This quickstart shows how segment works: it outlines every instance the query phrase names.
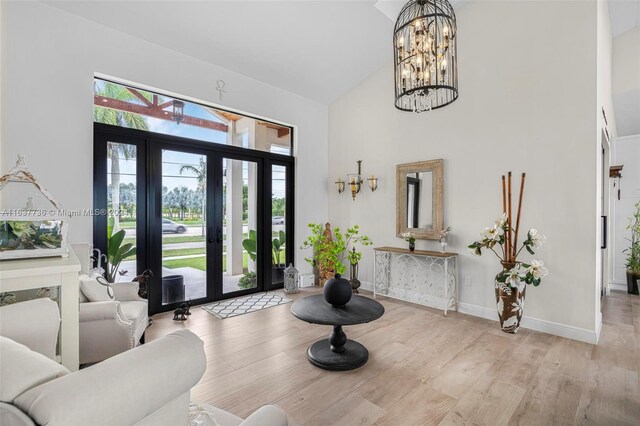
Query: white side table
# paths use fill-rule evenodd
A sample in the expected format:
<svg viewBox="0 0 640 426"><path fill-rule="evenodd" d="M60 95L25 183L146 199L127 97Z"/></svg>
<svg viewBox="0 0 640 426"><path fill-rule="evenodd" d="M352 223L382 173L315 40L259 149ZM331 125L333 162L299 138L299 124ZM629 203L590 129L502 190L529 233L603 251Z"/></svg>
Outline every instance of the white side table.
<svg viewBox="0 0 640 426"><path fill-rule="evenodd" d="M381 295L436 308L443 310L445 317L449 309L457 308L457 254L418 250L412 251L404 248L388 247L374 248L375 254L374 279L374 297Z"/></svg>
<svg viewBox="0 0 640 426"><path fill-rule="evenodd" d="M61 363L71 371L79 370L79 278L80 264L73 250L69 247L69 257L65 258L59 257L0 261L0 292L11 292L49 287L58 287L61 319L60 340Z"/></svg>

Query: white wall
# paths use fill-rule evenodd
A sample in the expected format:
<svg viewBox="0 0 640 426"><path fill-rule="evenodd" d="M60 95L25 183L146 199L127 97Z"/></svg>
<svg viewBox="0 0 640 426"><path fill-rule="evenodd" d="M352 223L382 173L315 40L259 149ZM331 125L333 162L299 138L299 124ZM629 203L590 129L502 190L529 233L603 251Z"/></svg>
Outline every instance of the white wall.
<svg viewBox="0 0 640 426"><path fill-rule="evenodd" d="M613 40L613 92L617 93L640 89L640 26L620 35Z"/></svg>
<svg viewBox="0 0 640 426"><path fill-rule="evenodd" d="M620 181L620 200L617 199L617 185L612 194L612 216L614 220L613 225L612 245L613 249L613 288L626 291L626 272L625 263L626 255L621 252L629 246L630 231L626 229L634 209L634 205L640 200L640 135L615 138L613 145L613 163L617 165L623 164L622 177Z"/></svg>
<svg viewBox="0 0 640 426"><path fill-rule="evenodd" d="M597 2L597 12L596 28L597 34L596 49L597 57L596 61L597 67L597 96L595 105L596 113L595 129L596 143L592 146L596 154L596 161L593 166L596 170L596 215L593 219L595 223L596 244L593 248L596 258L596 276L597 284L595 290L595 326L598 333L602 322L601 307L601 292L607 293L612 276L611 267L612 253L609 242L602 244L601 216L611 217L610 207L608 170L611 159L611 141L617 136L617 128L612 96L612 34L608 3L605 1ZM603 114L603 110L606 115L606 121ZM609 231L607 237L611 236ZM600 248L605 245L605 249Z"/></svg>
<svg viewBox="0 0 640 426"><path fill-rule="evenodd" d="M222 68L119 32L38 2L3 2L6 21L2 29L3 95L3 109L10 105L4 116L0 165L3 172L12 166L18 153L25 154L29 167L54 196L68 209L92 208L92 165L93 157L92 86L94 73L98 72L292 124L297 126L296 238L299 243L306 234L306 223L324 221L327 216L327 107L296 95ZM73 218L70 228L71 242L91 241L92 237L92 219L88 217ZM225 80L227 92L221 102L215 89L218 78ZM298 266L306 270L305 263L298 254Z"/></svg>
<svg viewBox="0 0 640 426"><path fill-rule="evenodd" d="M488 253L479 259L469 255L466 246L478 238L479 232L501 215L500 175L510 170L517 174L527 172L522 229L537 228L548 237L547 244L536 257L545 261L551 273L541 286L528 291L525 316L561 325L568 330L579 330L592 339L596 332L596 235L597 135L596 5L592 2L470 2L458 12L460 99L445 108L418 115L396 110L393 105L393 65L389 63L329 107L329 173L331 181L353 170L355 160L363 159L363 175L375 174L380 177L379 189L374 193L366 190L353 202L347 193L329 192L329 211L332 224L344 227L355 224L378 245L405 246L405 242L395 237L395 167L398 163L444 158L445 225L453 226L449 249L460 253L460 278L472 277L472 285L459 287L459 301L486 311L495 310L493 279L501 266ZM365 250L360 280L373 282L373 251ZM417 241L419 249L438 249L437 241Z"/></svg>
<svg viewBox="0 0 640 426"><path fill-rule="evenodd" d="M617 37L613 40L613 76L612 80L613 99L619 136L628 136L640 133L640 26Z"/></svg>

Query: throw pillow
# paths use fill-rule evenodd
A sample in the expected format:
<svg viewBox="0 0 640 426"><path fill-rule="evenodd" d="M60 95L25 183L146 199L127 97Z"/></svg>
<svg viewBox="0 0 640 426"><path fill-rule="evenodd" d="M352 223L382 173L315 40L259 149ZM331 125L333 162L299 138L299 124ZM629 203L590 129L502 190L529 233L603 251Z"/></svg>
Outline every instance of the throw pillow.
<svg viewBox="0 0 640 426"><path fill-rule="evenodd" d="M80 276L80 288L85 297L91 302L95 302L110 301L114 299L114 293L109 283L102 277L91 277L84 274Z"/></svg>

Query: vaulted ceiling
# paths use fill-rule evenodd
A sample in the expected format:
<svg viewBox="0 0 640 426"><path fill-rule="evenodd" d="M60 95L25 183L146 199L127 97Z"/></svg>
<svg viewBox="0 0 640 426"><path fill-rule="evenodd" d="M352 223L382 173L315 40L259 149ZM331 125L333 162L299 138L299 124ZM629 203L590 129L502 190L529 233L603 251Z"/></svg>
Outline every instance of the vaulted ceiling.
<svg viewBox="0 0 640 426"><path fill-rule="evenodd" d="M393 23L374 7L376 1L173 1L46 1L47 4L143 39L206 61L323 103L330 103L383 65L392 58L391 43Z"/></svg>
<svg viewBox="0 0 640 426"><path fill-rule="evenodd" d="M325 104L333 101L392 59L391 39L395 18L407 0L241 1L210 0L206 1L174 0L117 1L109 0L44 0L47 4L134 36L203 60ZM609 0L613 36L618 35L640 24L640 0ZM469 1L483 0L450 0L457 12Z"/></svg>

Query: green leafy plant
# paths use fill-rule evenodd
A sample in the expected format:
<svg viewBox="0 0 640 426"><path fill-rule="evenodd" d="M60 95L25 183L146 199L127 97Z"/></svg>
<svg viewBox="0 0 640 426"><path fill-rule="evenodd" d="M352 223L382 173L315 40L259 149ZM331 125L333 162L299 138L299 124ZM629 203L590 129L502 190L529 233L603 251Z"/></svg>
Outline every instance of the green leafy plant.
<svg viewBox="0 0 640 426"><path fill-rule="evenodd" d="M629 224L626 228L631 231L631 237L627 239L630 243L630 245L627 249L623 250L623 253L627 253L626 264L625 264L628 271L634 274L640 274L640 201L634 205L635 210L629 220Z"/></svg>
<svg viewBox="0 0 640 426"><path fill-rule="evenodd" d="M285 246L286 242L286 236L284 231L280 230L277 237L272 240L272 257L273 267L282 265L281 260L281 256Z"/></svg>
<svg viewBox="0 0 640 426"><path fill-rule="evenodd" d="M282 265L281 261L286 242L286 234L282 230L278 232L278 236L272 240L272 264L274 267ZM256 261L257 257L257 234L255 230L250 230L247 238L242 241L242 246L248 254L251 260Z"/></svg>
<svg viewBox="0 0 640 426"><path fill-rule="evenodd" d="M120 265L122 261L136 253L136 250L132 243L122 243L125 237L126 231L122 229L108 236L107 253L106 278L108 282L114 282Z"/></svg>
<svg viewBox="0 0 640 426"><path fill-rule="evenodd" d="M238 287L245 289L252 288L256 286L256 282L257 276L255 272L247 272L239 279L238 283Z"/></svg>
<svg viewBox="0 0 640 426"><path fill-rule="evenodd" d="M5 221L0 223L0 251L17 250L48 249L61 248L62 236L59 232L63 224L59 221Z"/></svg>
<svg viewBox="0 0 640 426"><path fill-rule="evenodd" d="M256 261L257 257L257 234L255 230L249 230L248 238L242 241L242 245L245 250L252 261Z"/></svg>
<svg viewBox="0 0 640 426"><path fill-rule="evenodd" d="M362 252L347 249L350 247L355 248L356 243L366 247L374 243L365 235L359 235L359 225L352 226L343 234L338 226L333 229L334 238L330 241L325 235L325 225L309 223L308 226L312 232L303 243L302 248L304 249L313 248L313 256L305 259L310 264L326 270L333 270L337 273L342 274L346 271L346 266L342 263L345 258L352 264L357 264L360 260L362 256Z"/></svg>

